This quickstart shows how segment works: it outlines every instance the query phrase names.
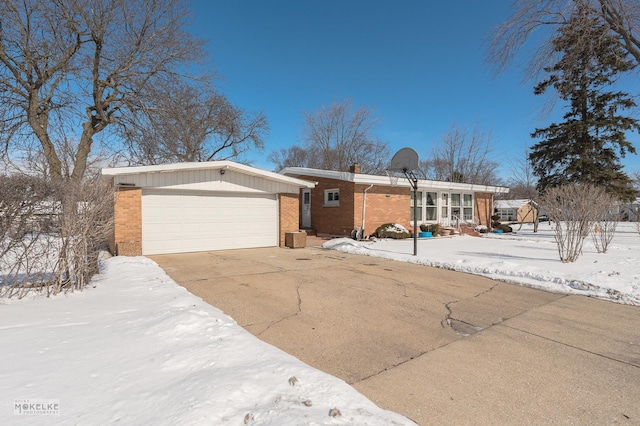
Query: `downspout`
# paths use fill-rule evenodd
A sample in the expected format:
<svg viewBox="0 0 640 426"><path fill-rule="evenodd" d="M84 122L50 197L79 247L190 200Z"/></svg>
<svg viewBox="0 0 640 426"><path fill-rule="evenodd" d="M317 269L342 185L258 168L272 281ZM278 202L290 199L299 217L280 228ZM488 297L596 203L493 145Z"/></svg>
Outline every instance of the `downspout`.
<svg viewBox="0 0 640 426"><path fill-rule="evenodd" d="M366 201L367 191L371 189L374 185L375 184L371 184L369 187L364 190L362 213L362 221L361 228L362 236L364 239L364 232L366 212Z"/></svg>

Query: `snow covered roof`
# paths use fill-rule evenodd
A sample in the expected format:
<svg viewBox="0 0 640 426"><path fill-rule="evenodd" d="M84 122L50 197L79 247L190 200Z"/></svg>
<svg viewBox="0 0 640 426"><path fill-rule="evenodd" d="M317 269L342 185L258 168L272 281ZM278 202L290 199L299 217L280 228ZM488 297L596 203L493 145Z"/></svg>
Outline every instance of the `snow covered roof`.
<svg viewBox="0 0 640 426"><path fill-rule="evenodd" d="M411 187L409 180L404 177L399 177L396 183L392 184L390 178L385 176L346 172L334 171L300 167L288 167L278 172L283 175L294 176L304 176L333 179L369 185ZM505 187L473 184L428 180L418 180L418 189L434 189L455 190L475 192L504 193L509 193L509 188Z"/></svg>
<svg viewBox="0 0 640 426"><path fill-rule="evenodd" d="M495 208L502 209L518 209L531 202L531 200L527 199L516 199L514 200L496 200L495 203Z"/></svg>
<svg viewBox="0 0 640 426"><path fill-rule="evenodd" d="M101 172L102 176L113 176L132 175L146 173L166 173L182 171L209 170L214 170L218 169L231 170L244 174L278 182L295 185L305 188L315 188L315 183L264 170L227 160L221 161L197 162L174 163L168 164L143 166L103 168Z"/></svg>

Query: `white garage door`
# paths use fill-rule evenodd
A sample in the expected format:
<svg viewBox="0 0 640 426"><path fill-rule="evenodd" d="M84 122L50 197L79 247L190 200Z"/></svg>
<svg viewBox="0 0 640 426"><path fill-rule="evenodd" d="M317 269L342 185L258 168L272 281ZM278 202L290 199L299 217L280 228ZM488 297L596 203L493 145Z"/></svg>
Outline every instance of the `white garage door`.
<svg viewBox="0 0 640 426"><path fill-rule="evenodd" d="M258 247L278 246L278 202L275 194L258 194L157 190L143 190L142 203L142 249L144 255Z"/></svg>

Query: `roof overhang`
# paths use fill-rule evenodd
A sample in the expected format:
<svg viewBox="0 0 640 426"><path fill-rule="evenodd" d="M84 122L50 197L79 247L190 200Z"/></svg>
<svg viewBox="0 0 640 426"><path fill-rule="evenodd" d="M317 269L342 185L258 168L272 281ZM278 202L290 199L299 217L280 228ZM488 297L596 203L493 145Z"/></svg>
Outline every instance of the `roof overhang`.
<svg viewBox="0 0 640 426"><path fill-rule="evenodd" d="M132 175L150 173L171 173L185 171L208 170L228 170L277 182L298 186L302 188L315 188L315 182L313 182L263 170L253 167L227 160L221 161L199 162L180 163L143 166L104 168L100 172L103 177L108 177Z"/></svg>
<svg viewBox="0 0 640 426"><path fill-rule="evenodd" d="M386 176L363 174L324 170L300 167L287 167L280 171L279 174L290 176L305 176L317 178L324 178L333 179L367 185L386 186L394 186L411 188L411 184L406 177L399 177L396 182L392 183L390 177ZM509 193L509 187L494 186L451 182L428 180L418 180L418 189L428 189L455 190L472 192L501 193Z"/></svg>

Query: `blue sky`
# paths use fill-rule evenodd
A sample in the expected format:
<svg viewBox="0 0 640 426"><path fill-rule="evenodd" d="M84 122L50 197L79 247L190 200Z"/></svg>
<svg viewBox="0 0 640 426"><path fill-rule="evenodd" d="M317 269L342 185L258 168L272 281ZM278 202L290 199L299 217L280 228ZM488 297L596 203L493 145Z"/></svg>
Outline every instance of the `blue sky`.
<svg viewBox="0 0 640 426"><path fill-rule="evenodd" d="M536 142L528 136L537 127L546 127L556 116L541 118L539 113L545 99L533 95L533 82L523 83L522 67L517 63L507 72L494 77L484 58L491 29L508 17L510 2L469 0L453 2L406 0L396 2L372 0L288 0L194 0L192 4L194 15L193 33L209 41L210 64L223 78L219 88L236 105L248 111L264 111L272 128L263 153L252 153L249 158L253 165L271 170L274 166L265 159L272 150L300 143L304 112L312 112L345 98L350 98L356 107L369 106L381 120L375 131L378 136L389 143L392 152L406 146L413 148L424 158L453 123L472 128L476 122L482 130L491 131L495 159L503 164L501 174L507 179L511 168L508 158L522 157L525 148ZM640 156L630 154L623 162L628 172L640 170ZM629 138L640 149L639 136L633 135ZM520 65L527 59L522 55Z"/></svg>

